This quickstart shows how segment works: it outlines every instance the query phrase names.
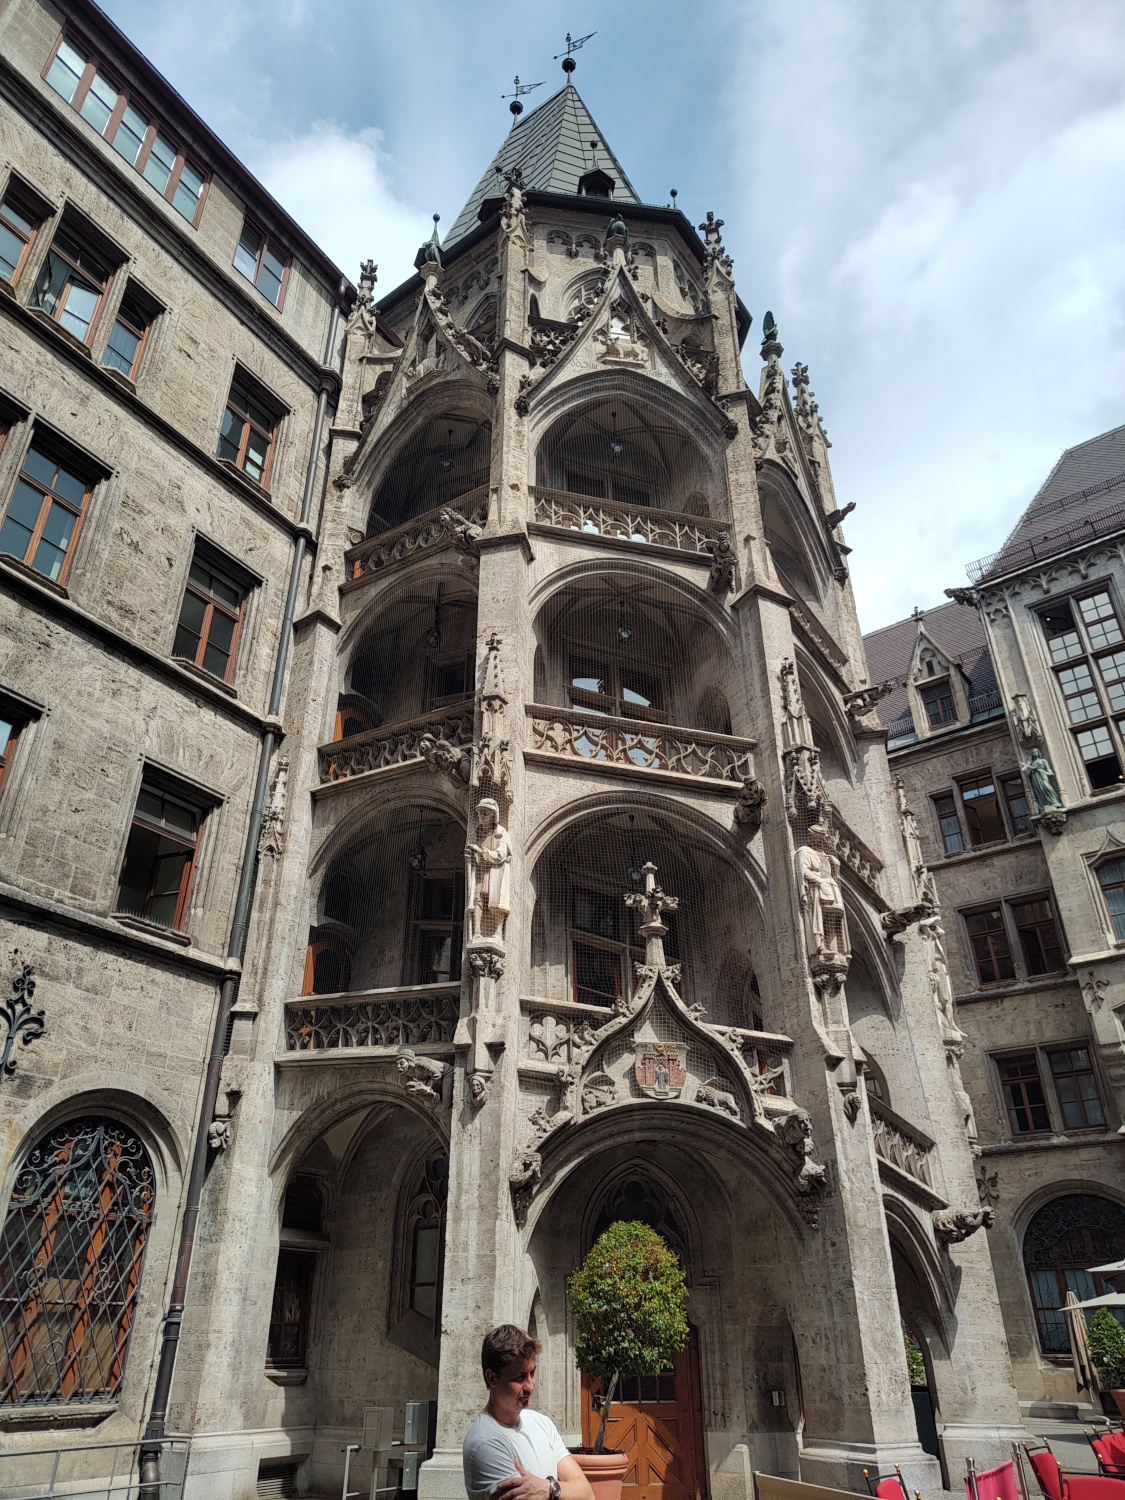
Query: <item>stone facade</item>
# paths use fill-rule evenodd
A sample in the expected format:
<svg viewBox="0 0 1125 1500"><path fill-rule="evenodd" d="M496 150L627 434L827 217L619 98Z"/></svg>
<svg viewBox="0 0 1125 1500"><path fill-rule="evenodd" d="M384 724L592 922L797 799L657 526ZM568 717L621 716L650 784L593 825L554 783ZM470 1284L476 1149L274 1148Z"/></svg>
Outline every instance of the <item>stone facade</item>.
<svg viewBox="0 0 1125 1500"><path fill-rule="evenodd" d="M822 425L803 365L786 378L776 323L764 317L759 389L746 386L740 352L749 326L717 222L641 203L614 161L583 159L592 123L572 83L516 127L454 242L421 248L417 275L376 303L373 265L349 289L95 12L13 0L3 15L4 139L16 207L68 203L122 254L88 347L32 304L56 222L45 215L0 309L18 360L0 479L11 494L41 425L46 450L96 477L62 582L45 581L38 552L4 560L4 699L18 734L0 793L4 901L19 962L33 962L46 1021L4 1083L10 1238L37 1224L10 1362L12 1443L39 1446L64 1423L98 1419L105 1440L132 1441L150 1398L211 1028L240 968L214 1110L198 1123L210 1143L169 1423L192 1438L190 1493L242 1499L261 1481L333 1492L368 1405L437 1400L435 1443L419 1493L460 1493L460 1435L480 1404L479 1338L500 1320L532 1325L544 1346L540 1403L579 1442L591 1399L575 1367L563 1284L602 1225L632 1214L656 1223L685 1260L695 1336L676 1378L695 1481L717 1500L750 1496L754 1467L857 1488L864 1469L899 1463L912 1486L956 1482L964 1456L1003 1459L1020 1421L977 1196L937 902L912 821L900 807L872 702ZM90 1318L129 1341L116 1366L45 1389L23 1350L48 1345L35 1257L54 1254L45 1167L36 1144L77 1117L110 1122L52 1142L54 1171L95 1148L105 1192L124 1192L120 1129L129 1128L132 1284ZM190 222L109 142L131 89L212 176ZM155 314L139 365L125 380L102 372L113 297L132 259ZM220 610L212 573L240 600L237 647L185 666L188 585ZM53 69L61 26L117 92L109 120L70 104ZM901 1318L924 1346L938 1420L937 1454L923 1450L909 1392ZM227 464L212 458L230 409L273 434L267 491L251 477L253 432ZM259 869L244 963L233 909L247 833ZM182 864L185 807L199 829L193 868ZM867 1058L877 1059L884 1098L866 1089Z"/></svg>

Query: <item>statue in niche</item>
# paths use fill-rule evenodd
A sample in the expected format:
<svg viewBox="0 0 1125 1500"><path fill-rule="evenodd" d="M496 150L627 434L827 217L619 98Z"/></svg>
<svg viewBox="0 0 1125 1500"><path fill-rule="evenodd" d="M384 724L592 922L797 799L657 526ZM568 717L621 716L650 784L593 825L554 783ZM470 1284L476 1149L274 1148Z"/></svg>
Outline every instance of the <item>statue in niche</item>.
<svg viewBox="0 0 1125 1500"><path fill-rule="evenodd" d="M1064 805L1059 791L1056 777L1050 762L1042 749L1032 747L1028 759L1023 764L1022 768L1026 774L1039 812L1043 813L1062 810Z"/></svg>
<svg viewBox="0 0 1125 1500"><path fill-rule="evenodd" d="M822 825L814 824L808 831L809 842L802 845L796 851L797 872L800 885L800 902L804 919L807 953L813 958L826 954L845 956L850 955L850 948L842 892L839 881L840 860L816 844L828 833Z"/></svg>
<svg viewBox="0 0 1125 1500"><path fill-rule="evenodd" d="M512 846L507 830L499 821L499 805L493 798L483 798L477 806L478 841L469 844L466 851L470 893L468 906L470 942L479 937L497 937L503 942L507 917L511 909L511 890L510 871L512 856Z"/></svg>

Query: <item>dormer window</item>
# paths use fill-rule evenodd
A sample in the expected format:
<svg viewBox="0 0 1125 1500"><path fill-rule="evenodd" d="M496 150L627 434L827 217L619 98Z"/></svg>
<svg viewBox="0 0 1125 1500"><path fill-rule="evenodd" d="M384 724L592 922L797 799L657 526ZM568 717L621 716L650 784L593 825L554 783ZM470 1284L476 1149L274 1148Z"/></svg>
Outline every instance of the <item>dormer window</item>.
<svg viewBox="0 0 1125 1500"><path fill-rule="evenodd" d="M585 174L579 179L578 188L579 195L606 198L611 198L615 185L615 180L599 167Z"/></svg>
<svg viewBox="0 0 1125 1500"><path fill-rule="evenodd" d="M958 717L950 682L947 680L927 686L921 690L921 697L931 729L940 727L944 724L956 722ZM927 666L929 673L933 672L933 663L928 661Z"/></svg>

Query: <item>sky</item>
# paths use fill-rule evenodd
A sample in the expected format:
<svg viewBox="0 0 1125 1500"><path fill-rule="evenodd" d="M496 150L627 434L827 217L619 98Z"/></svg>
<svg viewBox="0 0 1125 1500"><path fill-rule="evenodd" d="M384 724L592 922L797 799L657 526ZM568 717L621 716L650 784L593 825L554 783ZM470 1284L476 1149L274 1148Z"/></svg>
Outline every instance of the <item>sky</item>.
<svg viewBox="0 0 1125 1500"><path fill-rule="evenodd" d="M447 230L508 128L511 79L544 84L525 100L529 108L561 85L564 36L597 32L578 55L577 88L644 201L667 204L671 186L694 223L710 208L723 219L739 292L755 320L743 354L747 379L757 387L762 312L775 312L788 366L805 362L828 431L838 503L857 503L845 529L861 624L869 630L944 601L943 588L966 583L964 563L997 549L1065 447L1125 422L1125 7L1117 0L731 0L414 0L102 0L108 13L353 281L361 258L379 262L379 295L404 280L437 212Z"/></svg>

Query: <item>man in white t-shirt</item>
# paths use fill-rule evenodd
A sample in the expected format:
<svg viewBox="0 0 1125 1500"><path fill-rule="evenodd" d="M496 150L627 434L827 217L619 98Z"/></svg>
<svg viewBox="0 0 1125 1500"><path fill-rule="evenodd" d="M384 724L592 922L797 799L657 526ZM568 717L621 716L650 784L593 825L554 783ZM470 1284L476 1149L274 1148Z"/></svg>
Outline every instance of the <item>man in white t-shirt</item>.
<svg viewBox="0 0 1125 1500"><path fill-rule="evenodd" d="M536 1357L541 1346L515 1325L502 1325L486 1335L482 1347L482 1367L489 1398L485 1410L471 1425L463 1440L463 1472L470 1500L593 1500L593 1492L579 1465L564 1444L552 1420L528 1407L535 1388Z"/></svg>

